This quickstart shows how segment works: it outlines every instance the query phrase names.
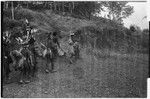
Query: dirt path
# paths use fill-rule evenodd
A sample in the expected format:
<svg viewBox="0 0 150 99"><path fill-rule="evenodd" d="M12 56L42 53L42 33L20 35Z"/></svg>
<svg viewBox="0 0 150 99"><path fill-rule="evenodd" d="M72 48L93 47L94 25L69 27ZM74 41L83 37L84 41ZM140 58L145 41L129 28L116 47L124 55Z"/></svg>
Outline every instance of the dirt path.
<svg viewBox="0 0 150 99"><path fill-rule="evenodd" d="M16 98L26 98L28 97L33 98L31 97L38 98L38 97L43 98L41 97L45 98L50 97L48 98L65 97L88 97L90 96L83 92L81 93L76 93L74 92L77 81L75 77L74 77L72 73L73 65L73 64L70 65L69 63L61 62L60 61L62 60L57 60L60 62L56 62L55 66L57 71L57 72L48 74L44 72L44 67L45 63L43 60L39 60L38 63L39 70L37 73L37 78L33 79L31 83L27 84L25 84L19 85L17 82L19 74L19 72L12 73L9 75L13 75L10 80L9 82L10 82L9 84L5 84L3 87L3 96L9 98L15 97Z"/></svg>
<svg viewBox="0 0 150 99"><path fill-rule="evenodd" d="M82 57L83 58L77 61L77 62L73 64L69 64L65 59L61 58L59 58L55 64L55 65L57 72L53 73L46 74L44 71L44 65L45 65L44 61L39 59L38 64L39 70L37 74L37 78L33 79L31 83L27 84L18 85L16 81L19 73L14 73L11 79L12 80L10 84L7 84L3 86L3 96L9 98L14 98L12 97L19 98L52 98L76 98L97 97L146 97L146 80L147 74L148 62L145 57L140 57L145 60L143 61L145 62L140 62L143 60L136 60L133 58L127 59L123 59L119 57L117 59L113 57L101 58L97 58L94 56L87 54L86 50L85 50L81 52Z"/></svg>

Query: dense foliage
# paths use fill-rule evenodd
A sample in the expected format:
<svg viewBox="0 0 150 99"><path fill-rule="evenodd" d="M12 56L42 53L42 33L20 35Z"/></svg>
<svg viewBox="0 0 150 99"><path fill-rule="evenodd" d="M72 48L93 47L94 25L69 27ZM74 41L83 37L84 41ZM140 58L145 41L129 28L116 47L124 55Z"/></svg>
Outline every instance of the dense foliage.
<svg viewBox="0 0 150 99"><path fill-rule="evenodd" d="M15 1L13 2L7 1L5 2L4 3L4 9L7 9L12 7L12 5L15 9L20 8L26 8L34 10L42 11L43 10L51 10L56 13L64 13L62 14L69 13L70 15L77 16L81 16L89 19L96 13L102 14L101 13L101 11L104 11L104 7L108 9L109 10L109 14L107 15L112 15L113 17L112 19L117 21L121 21L122 19L127 17L133 13L133 7L126 4L129 2L91 2L93 1L89 2L74 2L76 1L69 2L65 2L47 1Z"/></svg>
<svg viewBox="0 0 150 99"><path fill-rule="evenodd" d="M22 28L24 23L24 19L26 18L30 21L31 25L32 26L38 28L42 34L43 35L38 38L43 41L45 37L43 33L55 30L66 31L70 31L70 30L75 32L81 37L80 41L83 45L88 44L92 45L92 47L100 48L101 49L105 48L113 50L117 50L123 52L132 52L136 50L137 51L146 51L147 54L149 50L149 30L147 29L143 30L143 31L139 29L140 28L134 25L133 25L128 29L124 27L125 26L119 24L114 20L107 19L99 17L93 16L93 13L99 13L103 10L102 7L103 5L107 5L110 10L110 13L117 15L114 19L118 19L121 17L128 17L132 12L132 7L126 7L126 2L119 4L121 3L115 3L113 4L117 6L114 8L110 8L113 7L109 5L114 2L58 2L48 2L50 1L44 2L30 1L26 2L16 1L17 2L13 2L13 5L14 19L12 19L12 3L10 2L5 2L3 6L3 31L7 31L9 30L15 32L18 28ZM123 16L118 16L121 14L119 13L124 13ZM83 18L84 16L85 20L82 20L78 18ZM77 18L72 17L68 18L68 16L73 16ZM116 9L114 13L112 9ZM68 15L64 16L67 12ZM126 10L130 8L130 11ZM122 7L124 10L121 10ZM120 9L122 12L119 12ZM62 17L57 17L60 16Z"/></svg>
<svg viewBox="0 0 150 99"><path fill-rule="evenodd" d="M112 1L113 2L107 1L109 2L102 2L102 3L107 9L108 13L108 17L109 19L117 21L118 23L122 23L124 21L121 19L126 18L131 15L134 11L133 12L133 7L127 4L129 3L125 1L123 3L122 1L118 2Z"/></svg>

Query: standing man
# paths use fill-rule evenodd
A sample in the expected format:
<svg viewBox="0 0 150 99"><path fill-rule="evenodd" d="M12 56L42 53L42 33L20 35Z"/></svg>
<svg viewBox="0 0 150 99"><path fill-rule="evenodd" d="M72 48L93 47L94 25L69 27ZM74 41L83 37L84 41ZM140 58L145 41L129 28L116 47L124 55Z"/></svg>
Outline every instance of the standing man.
<svg viewBox="0 0 150 99"><path fill-rule="evenodd" d="M48 53L51 52L51 58L47 60L50 60L51 62L51 72L54 72L54 60L55 60L58 53L57 50L58 47L60 47L58 40L58 35L56 31L54 32L50 32L48 35L47 48L48 50L47 51ZM48 72L48 65L47 67L47 71L45 72ZM47 56L47 58L48 58L48 57Z"/></svg>
<svg viewBox="0 0 150 99"><path fill-rule="evenodd" d="M31 36L31 29L29 21L26 19L25 19L23 23L23 27L22 25L23 29L23 35L25 35L24 38L25 40L25 37L27 41L28 38L30 34Z"/></svg>
<svg viewBox="0 0 150 99"><path fill-rule="evenodd" d="M58 55L58 48L60 48L60 45L58 39L59 39L58 32L54 31L56 32L53 32L53 38L52 38L55 45L55 55Z"/></svg>
<svg viewBox="0 0 150 99"><path fill-rule="evenodd" d="M73 33L71 34L71 38L73 45L72 43L73 46L75 59L79 59L80 56L79 55L80 50L79 49L80 45L79 47L79 43L76 39L76 37L75 33Z"/></svg>
<svg viewBox="0 0 150 99"><path fill-rule="evenodd" d="M34 65L34 68L37 63L36 55L35 44L36 41L33 35L32 33L31 35L31 29L30 24L26 18L25 23L26 23L25 26L25 32L26 38L25 42L21 43L24 45L28 45L30 47L28 47L31 52L32 56L31 54L32 58L31 59L31 64Z"/></svg>
<svg viewBox="0 0 150 99"><path fill-rule="evenodd" d="M31 35L31 29L30 24L26 18L25 23L26 21L26 28L27 38L28 40Z"/></svg>
<svg viewBox="0 0 150 99"><path fill-rule="evenodd" d="M2 44L3 48L2 46L3 50L3 54L2 52L3 56L3 58L2 56L3 60L2 67L4 76L3 74L3 76L7 78L5 79L9 79L9 73L11 72L9 66L10 63L12 63L12 60L10 56L10 42L8 37L6 36L5 38L3 35L3 40Z"/></svg>

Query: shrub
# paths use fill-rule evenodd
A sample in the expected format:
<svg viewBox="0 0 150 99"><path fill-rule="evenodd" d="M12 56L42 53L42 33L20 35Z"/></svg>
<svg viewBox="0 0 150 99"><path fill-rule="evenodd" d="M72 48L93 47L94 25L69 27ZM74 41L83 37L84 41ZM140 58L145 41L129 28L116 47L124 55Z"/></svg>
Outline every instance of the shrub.
<svg viewBox="0 0 150 99"><path fill-rule="evenodd" d="M15 27L19 27L23 24L22 23L21 21L9 19L8 17L7 17L3 19L3 26L2 26L4 31L7 30L13 29Z"/></svg>

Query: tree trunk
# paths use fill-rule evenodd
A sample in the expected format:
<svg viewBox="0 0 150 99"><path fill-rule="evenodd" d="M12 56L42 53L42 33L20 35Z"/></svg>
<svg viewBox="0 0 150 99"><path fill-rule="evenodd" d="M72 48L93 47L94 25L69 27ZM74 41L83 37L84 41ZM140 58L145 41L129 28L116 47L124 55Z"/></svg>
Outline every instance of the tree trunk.
<svg viewBox="0 0 150 99"><path fill-rule="evenodd" d="M50 6L50 10L53 10L53 4L51 3L48 5Z"/></svg>
<svg viewBox="0 0 150 99"><path fill-rule="evenodd" d="M73 13L75 6L74 2L72 2L72 13Z"/></svg>
<svg viewBox="0 0 150 99"><path fill-rule="evenodd" d="M54 1L54 11L58 10L57 9L56 3Z"/></svg>
<svg viewBox="0 0 150 99"><path fill-rule="evenodd" d="M44 6L44 8L47 8L48 1L45 1Z"/></svg>
<svg viewBox="0 0 150 99"><path fill-rule="evenodd" d="M72 8L71 4L73 3L69 3L69 8L71 15L72 13Z"/></svg>
<svg viewBox="0 0 150 99"><path fill-rule="evenodd" d="M27 4L27 8L29 8L29 6L28 2L26 2Z"/></svg>
<svg viewBox="0 0 150 99"><path fill-rule="evenodd" d="M75 5L74 7L74 2L72 2L72 9L74 9Z"/></svg>
<svg viewBox="0 0 150 99"><path fill-rule="evenodd" d="M8 9L9 5L9 2L4 2L4 9Z"/></svg>
<svg viewBox="0 0 150 99"><path fill-rule="evenodd" d="M64 12L64 2L62 2L62 12Z"/></svg>
<svg viewBox="0 0 150 99"><path fill-rule="evenodd" d="M13 1L11 2L12 12L12 18L14 21L14 12Z"/></svg>
<svg viewBox="0 0 150 99"><path fill-rule="evenodd" d="M94 42L94 48L95 50L96 46L97 37L95 37Z"/></svg>

